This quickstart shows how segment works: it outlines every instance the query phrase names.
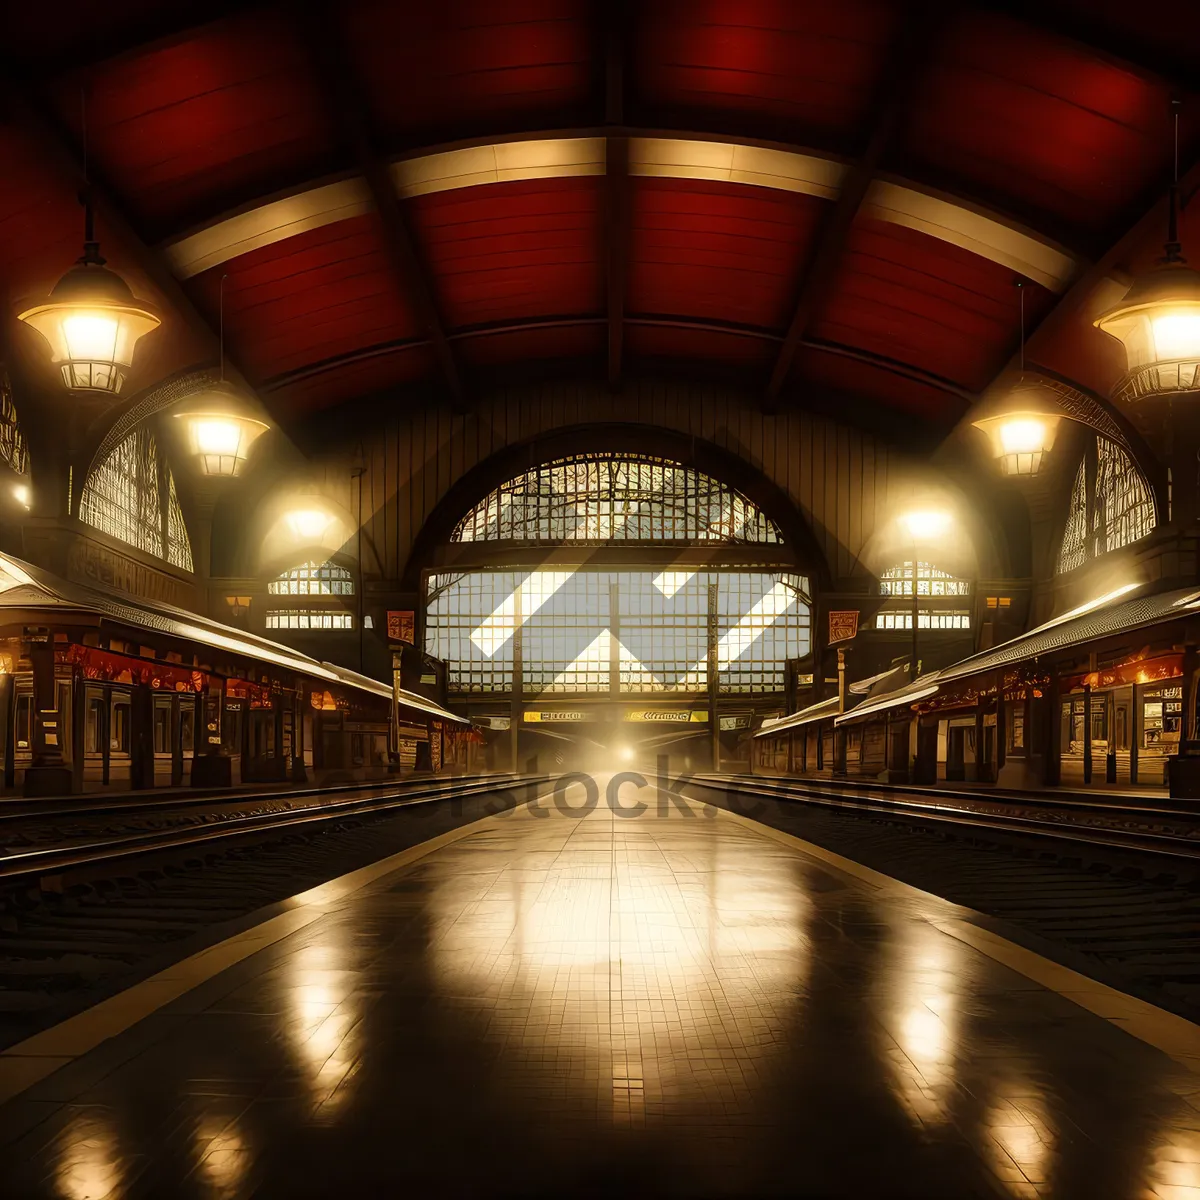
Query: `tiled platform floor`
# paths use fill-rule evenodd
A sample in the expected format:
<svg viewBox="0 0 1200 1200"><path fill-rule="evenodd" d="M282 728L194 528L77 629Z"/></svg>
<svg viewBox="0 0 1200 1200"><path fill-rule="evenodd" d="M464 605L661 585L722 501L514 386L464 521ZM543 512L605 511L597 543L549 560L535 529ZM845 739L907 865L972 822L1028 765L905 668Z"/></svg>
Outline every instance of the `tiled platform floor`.
<svg viewBox="0 0 1200 1200"><path fill-rule="evenodd" d="M939 928L964 912L913 890L843 873L836 865L725 815L615 817L602 804L584 819L519 809L354 892L322 894L318 915L0 1106L0 1197L393 1197L477 1194L785 1194L824 1198L1056 1196L1069 1200L1200 1198L1200 1074Z"/></svg>

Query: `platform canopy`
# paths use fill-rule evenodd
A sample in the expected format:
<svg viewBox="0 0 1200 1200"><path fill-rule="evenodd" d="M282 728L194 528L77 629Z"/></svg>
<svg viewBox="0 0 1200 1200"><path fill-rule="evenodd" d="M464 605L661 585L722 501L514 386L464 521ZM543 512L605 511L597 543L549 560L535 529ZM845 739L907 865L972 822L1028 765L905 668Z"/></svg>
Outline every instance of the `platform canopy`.
<svg viewBox="0 0 1200 1200"><path fill-rule="evenodd" d="M9 555L0 555L0 626L18 624L27 625L39 620L49 624L106 624L128 630L164 635L203 654L213 651L295 673L313 681L339 685L353 691L391 699L394 691L388 685L340 666L315 659L289 647L167 604L127 596L99 585L67 581ZM402 706L458 724L470 723L426 698L401 689L397 699Z"/></svg>
<svg viewBox="0 0 1200 1200"><path fill-rule="evenodd" d="M1014 277L1023 278L1031 360L1102 392L1120 372L1120 345L1090 325L1090 309L1123 289L1113 270L1154 252L1171 166L1170 97L1194 97L1200 6L1179 4L1152 21L1137 6L1056 0L1032 4L730 0L595 4L577 0L452 0L427 7L368 0L287 5L116 0L107 5L9 5L0 20L6 119L0 130L0 268L14 297L44 295L78 254L84 144L101 245L111 264L164 319L145 340L130 389L213 358L222 280L228 356L284 426L349 399L416 385L462 407L484 380L584 368L609 375L663 364L752 382L771 403L831 403L842 416L897 430L947 431L1015 353L1019 319ZM1181 156L1187 190L1200 122L1184 120Z"/></svg>

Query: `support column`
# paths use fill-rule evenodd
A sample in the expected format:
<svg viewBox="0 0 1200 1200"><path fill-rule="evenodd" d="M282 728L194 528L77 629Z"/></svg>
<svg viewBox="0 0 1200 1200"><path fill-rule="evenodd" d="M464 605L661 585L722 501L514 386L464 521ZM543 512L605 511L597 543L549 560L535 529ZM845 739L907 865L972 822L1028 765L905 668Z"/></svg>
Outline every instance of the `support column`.
<svg viewBox="0 0 1200 1200"><path fill-rule="evenodd" d="M149 684L135 683L131 690L130 719L131 786L135 789L151 789L154 785L153 722L153 692Z"/></svg>
<svg viewBox="0 0 1200 1200"><path fill-rule="evenodd" d="M1005 697L1003 672L1000 672L997 682L995 740L996 783L1000 773L1006 762L1007 746L1007 710Z"/></svg>
<svg viewBox="0 0 1200 1200"><path fill-rule="evenodd" d="M718 694L718 664L717 638L718 584L708 584L707 656L708 660L708 711L713 772L719 772L721 768L721 757L719 719L717 702Z"/></svg>
<svg viewBox="0 0 1200 1200"><path fill-rule="evenodd" d="M523 719L523 631L521 627L521 588L517 588L514 594L514 619L516 623L513 638L513 662L512 689L510 707L510 741L511 763L510 770L515 773L519 768L519 736Z"/></svg>
<svg viewBox="0 0 1200 1200"><path fill-rule="evenodd" d="M76 793L82 793L83 789L85 758L85 731L87 712L86 684L80 669L76 667L73 671L72 682L71 731L71 765L73 781L71 790Z"/></svg>
<svg viewBox="0 0 1200 1200"><path fill-rule="evenodd" d="M102 753L101 783L106 787L111 783L111 751L113 702L111 685L106 683L103 687L103 706L101 716L100 738Z"/></svg>
<svg viewBox="0 0 1200 1200"><path fill-rule="evenodd" d="M15 787L15 734L14 730L15 720L14 706L15 696L15 679L12 674L0 675L0 718L3 722L3 773L3 782L5 790L12 791Z"/></svg>
<svg viewBox="0 0 1200 1200"><path fill-rule="evenodd" d="M183 757L181 711L181 704L179 694L174 694L171 700L171 786L176 787L183 786Z"/></svg>
<svg viewBox="0 0 1200 1200"><path fill-rule="evenodd" d="M1130 763L1130 783L1135 786L1138 782L1139 756L1144 734L1144 686L1135 682L1132 687L1129 759Z"/></svg>
<svg viewBox="0 0 1200 1200"><path fill-rule="evenodd" d="M27 654L31 663L33 679L32 716L32 764L25 772L24 791L25 796L53 796L70 794L73 780L70 769L64 761L62 739L70 734L61 727L61 715L58 711L55 681L53 645L48 632L44 639L28 643Z"/></svg>
<svg viewBox="0 0 1200 1200"><path fill-rule="evenodd" d="M977 707L975 717L975 783L986 782L988 764L985 753L985 737L984 702L981 696L977 701Z"/></svg>
<svg viewBox="0 0 1200 1200"><path fill-rule="evenodd" d="M1061 780L1061 706L1060 683L1056 669L1052 669L1051 677L1044 696L1046 708L1043 718L1045 725L1044 734L1045 760L1043 766L1043 776L1046 786L1053 787L1058 786Z"/></svg>
<svg viewBox="0 0 1200 1200"><path fill-rule="evenodd" d="M1092 783L1092 716L1091 707L1092 693L1090 684L1085 684L1083 689L1084 705L1084 739L1083 780L1085 787Z"/></svg>

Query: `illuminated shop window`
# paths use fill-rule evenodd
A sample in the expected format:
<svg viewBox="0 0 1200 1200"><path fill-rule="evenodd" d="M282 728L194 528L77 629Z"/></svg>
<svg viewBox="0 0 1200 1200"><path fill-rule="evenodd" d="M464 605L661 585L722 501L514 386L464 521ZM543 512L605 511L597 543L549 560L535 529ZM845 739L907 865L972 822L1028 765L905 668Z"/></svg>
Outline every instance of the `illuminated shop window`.
<svg viewBox="0 0 1200 1200"><path fill-rule="evenodd" d="M90 473L80 498L80 520L143 551L189 571L193 569L192 551L170 468L160 456L153 434L144 426L132 432Z"/></svg>
<svg viewBox="0 0 1200 1200"><path fill-rule="evenodd" d="M353 618L351 613L330 610L288 609L266 611L266 629L314 630L348 630L353 628Z"/></svg>
<svg viewBox="0 0 1200 1200"><path fill-rule="evenodd" d="M1058 574L1074 570L1096 557L1131 544L1150 534L1156 526L1155 505L1149 486L1127 453L1113 441L1097 436L1080 463L1075 477L1057 565Z"/></svg>
<svg viewBox="0 0 1200 1200"><path fill-rule="evenodd" d="M528 694L704 693L709 687L709 663L715 658L718 690L724 693L782 692L788 660L806 657L811 651L811 609L808 580L801 575L755 571L570 570L484 571L430 575L426 587L426 651L447 663L450 689L459 692L511 692L518 641L523 691Z"/></svg>
<svg viewBox="0 0 1200 1200"><path fill-rule="evenodd" d="M479 504L455 527L452 542L507 541L526 543L567 543L649 542L781 544L782 538L776 526L751 502L719 481L677 462L640 455L600 454L574 456L551 462L508 481Z"/></svg>
<svg viewBox="0 0 1200 1200"><path fill-rule="evenodd" d="M943 630L965 630L971 627L970 611L961 602L972 593L970 581L956 577L931 563L917 560L918 629ZM875 617L875 628L882 630L912 630L913 567L912 559L884 570L880 577L880 594L890 599Z"/></svg>
<svg viewBox="0 0 1200 1200"><path fill-rule="evenodd" d="M269 593L275 595L353 595L355 590L352 574L349 570L331 561L320 563L310 561L283 572L267 586Z"/></svg>

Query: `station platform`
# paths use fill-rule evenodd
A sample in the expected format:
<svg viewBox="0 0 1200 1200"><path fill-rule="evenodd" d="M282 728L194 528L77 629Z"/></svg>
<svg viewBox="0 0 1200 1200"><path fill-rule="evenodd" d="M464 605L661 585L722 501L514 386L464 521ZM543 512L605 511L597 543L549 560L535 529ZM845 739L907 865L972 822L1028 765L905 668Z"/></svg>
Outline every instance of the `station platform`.
<svg viewBox="0 0 1200 1200"><path fill-rule="evenodd" d="M292 898L237 935L0 1055L0 1195L36 1198L453 1195L782 1195L813 1197L1048 1197L1129 1200L1200 1199L1200 1028L1019 947L988 919L739 815L625 786L622 804L649 803L640 815L612 811L601 775L594 810L575 787L569 812L548 798L460 828Z"/></svg>

